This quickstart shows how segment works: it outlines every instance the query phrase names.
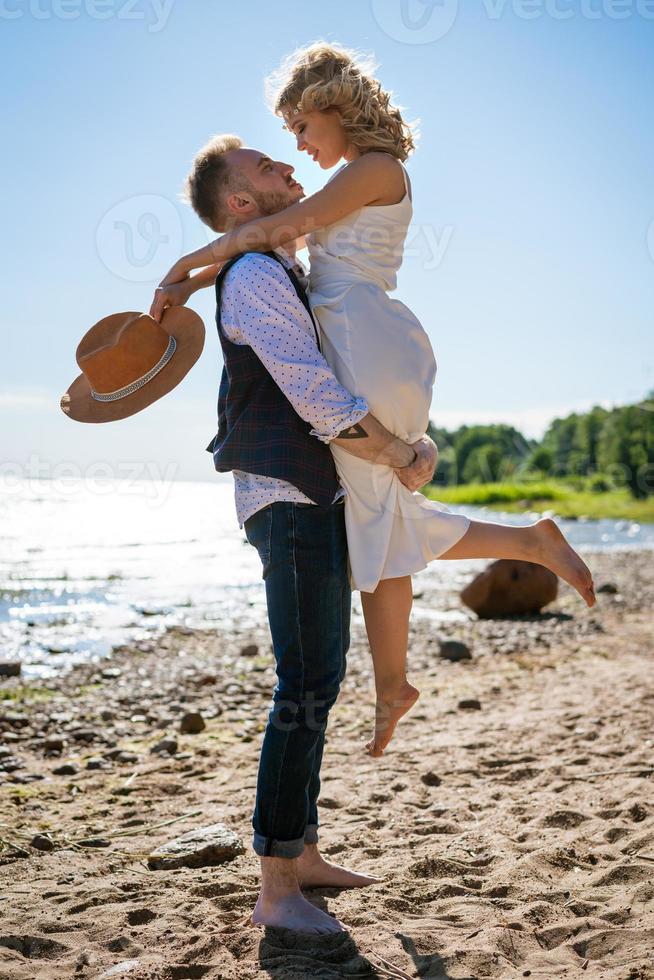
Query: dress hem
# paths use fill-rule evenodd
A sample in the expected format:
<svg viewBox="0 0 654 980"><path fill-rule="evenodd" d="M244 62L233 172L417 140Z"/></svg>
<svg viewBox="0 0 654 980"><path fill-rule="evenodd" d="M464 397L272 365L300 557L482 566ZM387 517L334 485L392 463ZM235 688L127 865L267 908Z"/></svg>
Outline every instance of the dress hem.
<svg viewBox="0 0 654 980"><path fill-rule="evenodd" d="M365 588L354 583L350 576L350 586L353 591L357 591L371 593L375 591L379 583L385 579L402 577L415 574L426 569L430 563L438 559L443 554L459 542L468 530L472 519L463 515L459 515L465 518L465 523L459 536L440 551L438 555L434 555L426 561L423 557L420 565L399 573L385 576L380 576L372 586Z"/></svg>

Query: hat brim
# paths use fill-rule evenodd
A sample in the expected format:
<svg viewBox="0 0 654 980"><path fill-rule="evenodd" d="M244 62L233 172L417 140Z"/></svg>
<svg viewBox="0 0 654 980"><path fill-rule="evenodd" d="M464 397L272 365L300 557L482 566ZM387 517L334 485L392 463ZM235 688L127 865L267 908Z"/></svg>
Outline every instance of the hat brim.
<svg viewBox="0 0 654 980"><path fill-rule="evenodd" d="M173 355L161 370L141 388L128 395L110 402L99 401L92 396L90 384L83 373L77 377L60 400L60 408L71 419L82 422L99 423L123 419L141 411L169 392L181 382L202 352L205 338L205 329L201 318L193 311L185 307L167 307L159 323L175 340L177 345ZM124 314L138 316L143 314Z"/></svg>

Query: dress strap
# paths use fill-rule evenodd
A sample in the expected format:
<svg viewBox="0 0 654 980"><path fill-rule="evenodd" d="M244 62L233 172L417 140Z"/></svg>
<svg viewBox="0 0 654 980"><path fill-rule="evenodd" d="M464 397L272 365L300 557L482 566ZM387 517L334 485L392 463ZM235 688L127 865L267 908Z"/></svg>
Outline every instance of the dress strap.
<svg viewBox="0 0 654 980"><path fill-rule="evenodd" d="M328 183L336 177L341 171L347 167L348 163L346 162L340 167L330 176L326 182L327 183Z"/></svg>

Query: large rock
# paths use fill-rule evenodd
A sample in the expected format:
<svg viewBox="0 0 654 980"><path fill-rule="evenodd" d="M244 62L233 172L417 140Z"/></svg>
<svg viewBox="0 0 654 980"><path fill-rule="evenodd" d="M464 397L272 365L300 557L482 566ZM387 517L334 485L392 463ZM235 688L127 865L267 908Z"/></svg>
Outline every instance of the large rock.
<svg viewBox="0 0 654 980"><path fill-rule="evenodd" d="M538 612L557 597L558 580L555 574L540 564L518 560L500 559L492 563L466 586L461 593L462 602L475 612L481 618Z"/></svg>
<svg viewBox="0 0 654 980"><path fill-rule="evenodd" d="M220 822L203 828L198 828L157 848L148 858L148 865L151 870L165 870L181 867L196 868L224 863L245 852L245 848L239 836Z"/></svg>

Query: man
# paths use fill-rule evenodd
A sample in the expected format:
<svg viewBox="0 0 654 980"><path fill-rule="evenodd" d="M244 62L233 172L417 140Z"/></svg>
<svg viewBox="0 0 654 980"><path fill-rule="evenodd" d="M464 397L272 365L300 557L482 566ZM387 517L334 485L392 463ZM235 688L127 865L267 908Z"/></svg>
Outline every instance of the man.
<svg viewBox="0 0 654 980"><path fill-rule="evenodd" d="M236 257L221 268L209 267L185 282L157 289L150 313L158 320L166 305L183 304L195 289L216 282L217 326L225 361L218 403L219 431L209 446L217 470L233 470L238 521L261 558L278 679L262 743L252 824L252 845L261 862L262 888L251 919L255 923L317 933L343 931L343 924L304 899L302 887L361 887L379 880L326 862L318 851L318 800L323 746L329 711L336 700L346 669L351 601L344 520L344 490L340 487L328 443L333 441L359 457L393 466L409 489L417 489L433 477L436 448L426 436L411 447L390 433L371 415L364 399L355 397L339 383L319 349L319 339L306 296L306 270L295 258L295 249L287 246L268 253L251 252ZM187 195L198 216L216 232L237 227L256 217L279 211L304 197L304 190L292 177L294 168L244 146L238 136L215 137L198 153L187 181Z"/></svg>

